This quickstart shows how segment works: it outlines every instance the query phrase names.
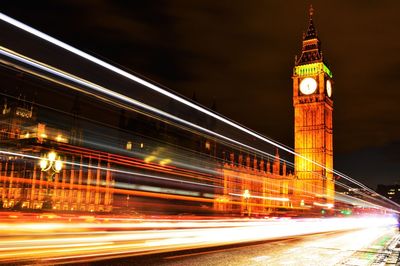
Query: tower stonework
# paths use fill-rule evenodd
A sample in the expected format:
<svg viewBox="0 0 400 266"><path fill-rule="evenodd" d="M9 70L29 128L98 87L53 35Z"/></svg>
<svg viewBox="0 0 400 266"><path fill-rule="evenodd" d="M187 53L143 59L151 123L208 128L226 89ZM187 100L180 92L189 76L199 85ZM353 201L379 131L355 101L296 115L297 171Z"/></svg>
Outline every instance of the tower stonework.
<svg viewBox="0 0 400 266"><path fill-rule="evenodd" d="M332 93L333 75L324 60L321 48L321 43L317 35L313 20L313 10L311 6L307 32L303 36L301 56L296 56L294 69L292 78L293 82L294 127L295 143L294 142L295 152L302 156L295 156L295 193L302 202L307 201L311 204L333 204L334 200L334 186L333 173L318 165L321 165L329 169L333 169L333 136L332 118L333 106ZM303 195L313 195L313 198L303 199ZM309 159L313 161L318 164L312 163Z"/></svg>

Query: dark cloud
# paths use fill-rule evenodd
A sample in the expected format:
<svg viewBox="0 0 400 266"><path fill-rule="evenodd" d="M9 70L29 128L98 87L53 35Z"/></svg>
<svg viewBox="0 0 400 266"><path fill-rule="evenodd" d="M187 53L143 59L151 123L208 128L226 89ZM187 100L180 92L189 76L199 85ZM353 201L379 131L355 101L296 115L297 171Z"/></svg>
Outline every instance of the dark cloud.
<svg viewBox="0 0 400 266"><path fill-rule="evenodd" d="M1 3L3 12L91 53L101 56L161 83L190 98L195 91L198 99L202 104L210 106L215 98L219 112L285 144L293 147L293 121L291 76L295 54L300 52L302 32L307 28L307 11L310 1L128 1L101 1L34 1L14 1ZM334 143L336 168L345 170L351 175L369 176L365 181L373 183L370 169L356 167L360 155L364 163L381 169L385 163L390 145L400 141L400 76L398 72L400 65L400 38L398 33L400 1L355 1L312 1L316 11L314 20L323 45L323 52L334 74ZM385 181L389 181L397 176L394 165L400 166L399 160L391 162Z"/></svg>

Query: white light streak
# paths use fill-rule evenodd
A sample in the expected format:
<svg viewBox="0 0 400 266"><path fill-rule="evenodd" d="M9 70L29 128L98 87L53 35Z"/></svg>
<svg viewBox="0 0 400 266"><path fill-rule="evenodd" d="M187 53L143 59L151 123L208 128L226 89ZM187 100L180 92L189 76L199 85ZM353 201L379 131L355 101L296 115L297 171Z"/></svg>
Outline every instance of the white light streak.
<svg viewBox="0 0 400 266"><path fill-rule="evenodd" d="M330 203L322 203L314 202L313 205L323 207L325 207L329 208L329 209L334 207L334 204Z"/></svg>
<svg viewBox="0 0 400 266"><path fill-rule="evenodd" d="M275 201L279 201L286 202L291 201L287 198L279 197L271 197L261 196L251 195L246 196L249 198L255 198L271 200ZM242 197L244 196L243 194L231 193L229 193L230 195Z"/></svg>
<svg viewBox="0 0 400 266"><path fill-rule="evenodd" d="M41 227L25 225L26 221L19 222L23 224L9 223L0 223L0 227L17 235L23 233L24 238L14 237L8 237L0 241L0 262L7 263L28 260L32 261L51 260L90 259L94 258L98 260L112 254L129 255L136 255L161 252L212 246L225 245L304 235L308 234L368 228L367 232L374 234L388 227L396 224L396 220L388 217L369 217L365 218L347 218L283 220L248 219L232 220L220 220L180 221L166 220L154 221L140 220L136 222L110 222L102 223L98 221L84 223L58 222L57 231L50 235L42 233Z"/></svg>

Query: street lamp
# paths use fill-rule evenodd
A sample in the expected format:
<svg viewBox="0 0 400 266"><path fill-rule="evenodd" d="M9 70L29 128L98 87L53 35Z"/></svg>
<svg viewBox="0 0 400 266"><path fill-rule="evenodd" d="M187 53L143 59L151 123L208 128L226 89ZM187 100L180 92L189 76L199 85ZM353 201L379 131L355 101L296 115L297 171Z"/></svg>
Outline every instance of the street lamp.
<svg viewBox="0 0 400 266"><path fill-rule="evenodd" d="M245 211L249 217L248 202L248 201L251 195L250 194L249 190L247 189L246 189L243 194L243 198L245 199Z"/></svg>
<svg viewBox="0 0 400 266"><path fill-rule="evenodd" d="M46 156L41 158L40 163L40 167L43 172L47 172L51 170L51 177L60 172L62 168L62 162L60 159L60 157L57 158L57 153L53 151L50 151Z"/></svg>
<svg viewBox="0 0 400 266"><path fill-rule="evenodd" d="M62 162L56 152L52 151L51 151L43 157L41 157L39 164L42 172L44 172L48 173L47 177L46 194L46 200L43 204L42 208L47 208L51 209L51 198L49 186L49 182L54 180L53 179L54 175L58 173L62 170L63 165Z"/></svg>

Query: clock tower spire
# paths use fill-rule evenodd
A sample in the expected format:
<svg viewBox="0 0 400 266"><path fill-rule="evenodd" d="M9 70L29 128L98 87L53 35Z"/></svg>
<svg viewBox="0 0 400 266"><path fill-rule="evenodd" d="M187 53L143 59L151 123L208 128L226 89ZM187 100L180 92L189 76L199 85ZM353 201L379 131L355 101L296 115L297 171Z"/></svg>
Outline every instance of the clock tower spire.
<svg viewBox="0 0 400 266"><path fill-rule="evenodd" d="M303 35L303 42L301 54L298 60L296 60L296 65L300 64L304 64L316 62L322 62L323 58L321 48L321 43L318 37L316 29L314 25L313 18L314 10L311 5L310 7L309 16L309 25L307 31Z"/></svg>
<svg viewBox="0 0 400 266"><path fill-rule="evenodd" d="M311 195L315 198L310 204L317 202L321 204L333 204L334 196L334 182L332 172L323 168L333 169L333 141L332 114L333 110L332 89L333 77L332 73L326 64L322 55L321 44L313 21L314 9L310 5L309 16L309 24L306 33L303 34L302 47L300 56L296 57L294 70L292 75L293 83L293 101L295 117L294 124L295 146L295 152L302 156L295 156L295 163L296 191L300 197L306 194ZM299 202L302 200L307 202L307 198L298 198ZM316 164L309 161L314 161Z"/></svg>

